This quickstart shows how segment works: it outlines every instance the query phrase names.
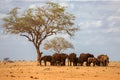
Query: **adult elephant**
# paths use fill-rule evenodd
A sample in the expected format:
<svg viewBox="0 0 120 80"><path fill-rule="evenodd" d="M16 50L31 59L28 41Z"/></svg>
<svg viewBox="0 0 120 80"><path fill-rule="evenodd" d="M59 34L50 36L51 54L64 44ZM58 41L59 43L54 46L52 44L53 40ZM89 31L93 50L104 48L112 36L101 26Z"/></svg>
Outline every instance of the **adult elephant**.
<svg viewBox="0 0 120 80"><path fill-rule="evenodd" d="M60 54L58 53L54 53L52 56L52 65L55 66L60 65L61 59Z"/></svg>
<svg viewBox="0 0 120 80"><path fill-rule="evenodd" d="M86 66L88 66L88 65L87 61L89 57L94 57L94 55L89 53L81 53L78 59L78 61L79 65L83 66L83 63L86 62Z"/></svg>
<svg viewBox="0 0 120 80"><path fill-rule="evenodd" d="M52 57L52 65L58 65L65 66L65 62L68 56L67 54L63 53L54 53Z"/></svg>
<svg viewBox="0 0 120 80"><path fill-rule="evenodd" d="M109 57L107 55L101 54L100 56L99 54L97 58L98 62L97 66L98 64L98 66L102 65L103 66L107 66L109 62Z"/></svg>
<svg viewBox="0 0 120 80"><path fill-rule="evenodd" d="M87 65L90 66L91 64L92 62L94 67L97 63L98 63L97 58L91 57L89 57L87 61Z"/></svg>
<svg viewBox="0 0 120 80"><path fill-rule="evenodd" d="M71 66L72 66L72 62L73 64L73 66L77 66L77 63L78 59L75 53L70 53L68 56L68 65Z"/></svg>
<svg viewBox="0 0 120 80"><path fill-rule="evenodd" d="M41 56L40 62L40 64L42 60L43 61L45 66L46 66L46 62L50 62L50 66L51 65L52 57L51 55L46 55L42 57Z"/></svg>
<svg viewBox="0 0 120 80"><path fill-rule="evenodd" d="M65 66L66 59L68 58L68 55L64 53L62 53L60 54L61 58L61 66Z"/></svg>

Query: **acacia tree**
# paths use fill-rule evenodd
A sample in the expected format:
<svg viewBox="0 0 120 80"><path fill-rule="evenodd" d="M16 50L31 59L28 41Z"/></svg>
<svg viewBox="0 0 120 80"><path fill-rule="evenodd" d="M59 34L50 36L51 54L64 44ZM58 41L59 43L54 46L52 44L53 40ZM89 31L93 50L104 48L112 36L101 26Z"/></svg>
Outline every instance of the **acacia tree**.
<svg viewBox="0 0 120 80"><path fill-rule="evenodd" d="M60 53L69 48L73 48L73 47L72 43L68 42L65 38L61 37L56 37L48 41L45 42L47 43L45 43L43 48L46 50L52 50L56 52L56 53Z"/></svg>
<svg viewBox="0 0 120 80"><path fill-rule="evenodd" d="M33 43L36 49L38 57L37 55L37 61L39 61L41 57L41 52L40 48L43 41L49 36L60 33L66 33L71 36L73 36L75 31L79 29L78 28L73 26L74 24L75 17L74 15L69 13L65 11L66 9L67 8L63 7L56 3L51 2L47 2L44 6L31 9L31 8L27 10L23 13L18 13L19 8L15 8L13 9L9 12L7 17L3 18L4 23L3 26L4 27L6 32L12 34L19 34L21 36L26 37L29 41Z"/></svg>

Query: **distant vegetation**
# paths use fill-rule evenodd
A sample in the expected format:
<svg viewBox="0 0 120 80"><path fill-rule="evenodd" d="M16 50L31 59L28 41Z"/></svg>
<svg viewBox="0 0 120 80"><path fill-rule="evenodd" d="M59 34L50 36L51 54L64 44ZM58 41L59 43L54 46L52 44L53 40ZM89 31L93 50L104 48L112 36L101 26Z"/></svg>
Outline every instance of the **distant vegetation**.
<svg viewBox="0 0 120 80"><path fill-rule="evenodd" d="M7 57L2 60L5 62L11 62L9 63L15 62L9 59L11 58Z"/></svg>

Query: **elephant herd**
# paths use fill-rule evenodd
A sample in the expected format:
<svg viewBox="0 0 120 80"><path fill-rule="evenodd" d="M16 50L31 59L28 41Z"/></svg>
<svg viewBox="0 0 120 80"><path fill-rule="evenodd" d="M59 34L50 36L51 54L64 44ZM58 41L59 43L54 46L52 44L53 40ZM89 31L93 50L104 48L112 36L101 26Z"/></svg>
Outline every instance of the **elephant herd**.
<svg viewBox="0 0 120 80"><path fill-rule="evenodd" d="M106 55L102 54L97 56L97 58L95 58L93 54L87 53L81 53L78 58L77 55L74 53L70 53L69 55L64 53L55 53L51 56L52 55L46 55L42 57L41 58L39 62L40 62L40 66L42 61L43 62L44 62L45 67L47 65L46 62L49 62L51 66L66 66L64 65L73 66L83 66L84 63L86 63L86 66L91 66L92 63L94 67L95 66L107 66L109 62L109 57ZM67 61L68 64L66 64Z"/></svg>

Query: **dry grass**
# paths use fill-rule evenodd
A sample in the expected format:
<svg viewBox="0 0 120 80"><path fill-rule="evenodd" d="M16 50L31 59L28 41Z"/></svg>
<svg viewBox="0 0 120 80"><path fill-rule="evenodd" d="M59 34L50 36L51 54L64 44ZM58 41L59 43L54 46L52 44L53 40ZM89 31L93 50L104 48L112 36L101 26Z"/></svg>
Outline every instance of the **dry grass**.
<svg viewBox="0 0 120 80"><path fill-rule="evenodd" d="M110 62L109 66L107 67L98 67L96 66L94 67L90 66L92 67L80 66L38 66L37 67L36 62L22 62L6 63L4 65L4 62L0 62L0 80L35 80L33 79L38 80L119 80L120 78L120 62Z"/></svg>

